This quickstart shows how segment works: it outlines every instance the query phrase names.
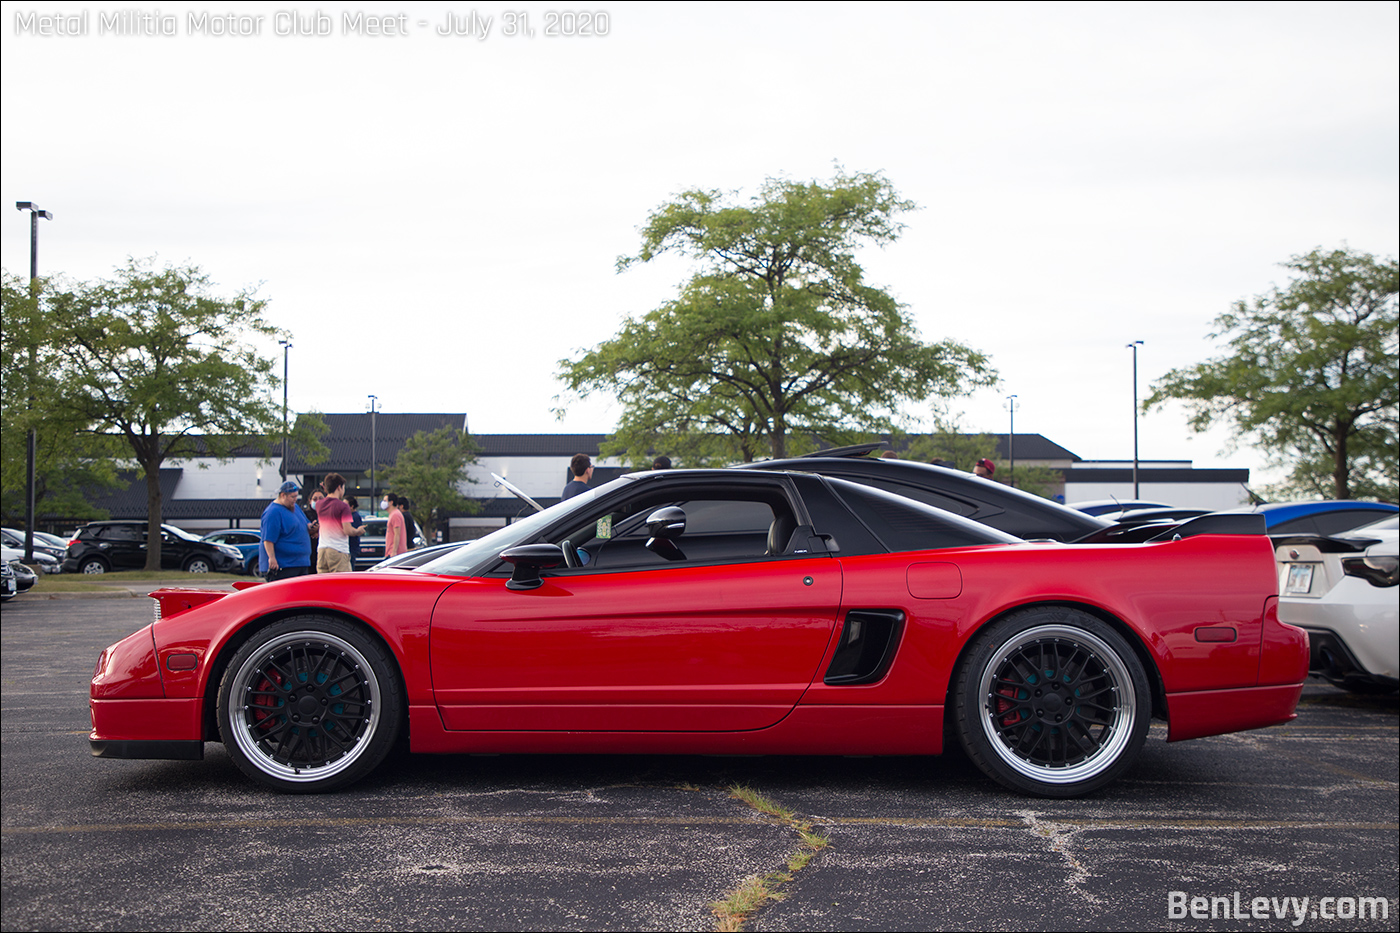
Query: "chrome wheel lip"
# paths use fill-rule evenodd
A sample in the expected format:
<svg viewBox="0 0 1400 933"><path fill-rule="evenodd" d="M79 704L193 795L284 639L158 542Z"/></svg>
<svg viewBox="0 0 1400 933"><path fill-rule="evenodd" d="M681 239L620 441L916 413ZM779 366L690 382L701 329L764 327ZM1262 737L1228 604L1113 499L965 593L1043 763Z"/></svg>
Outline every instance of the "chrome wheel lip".
<svg viewBox="0 0 1400 933"><path fill-rule="evenodd" d="M259 771L281 782L306 784L326 781L353 767L369 748L379 727L382 706L379 680L365 655L348 641L325 632L307 630L285 633L263 645L240 666L233 679L229 696L228 728L240 751ZM297 642L340 651L346 662L355 665L370 696L370 711L354 745L338 758L327 762L295 765L275 760L264 750L247 718L244 698L256 678L263 678L266 663L281 650Z"/></svg>
<svg viewBox="0 0 1400 933"><path fill-rule="evenodd" d="M1132 678L1119 652L1101 638L1079 627L1070 625L1041 625L1018 633L997 647L979 674L978 682L981 727L993 753L1018 775L1044 784L1069 785L1093 779L1116 765L1131 743L1137 710L1137 699ZM1084 760L1072 765L1056 766L1029 761L1007 744L996 724L995 685L1002 667L1017 654L1027 648L1042 643L1053 643L1077 646L1088 650L1111 681L1117 697L1106 739Z"/></svg>

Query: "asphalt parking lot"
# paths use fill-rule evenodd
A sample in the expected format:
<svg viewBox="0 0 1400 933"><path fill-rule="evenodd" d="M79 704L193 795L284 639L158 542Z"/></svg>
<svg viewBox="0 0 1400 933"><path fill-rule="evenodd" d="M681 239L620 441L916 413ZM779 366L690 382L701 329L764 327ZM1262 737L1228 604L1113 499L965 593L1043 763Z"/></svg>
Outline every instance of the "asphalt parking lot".
<svg viewBox="0 0 1400 933"><path fill-rule="evenodd" d="M754 930L1395 930L1400 879L1400 720L1396 698L1360 698L1321 684L1308 686L1295 723L1261 731L1167 745L1158 726L1132 776L1085 800L1049 801L1014 796L987 782L957 753L938 759L537 756L407 756L342 794L302 797L269 794L243 778L217 744L201 762L105 761L88 756L86 690L98 651L151 618L148 599L19 599L5 606L0 624L0 763L3 929L164 930L337 930L714 929L712 906L754 876L782 870L800 842L791 825L760 813L729 793L739 783L793 811L831 841L745 927Z"/></svg>

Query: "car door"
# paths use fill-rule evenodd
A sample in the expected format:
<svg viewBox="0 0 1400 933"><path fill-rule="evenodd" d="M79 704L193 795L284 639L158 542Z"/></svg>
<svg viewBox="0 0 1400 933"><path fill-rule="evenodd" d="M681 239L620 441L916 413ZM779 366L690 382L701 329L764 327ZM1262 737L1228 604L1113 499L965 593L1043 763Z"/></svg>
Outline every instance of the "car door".
<svg viewBox="0 0 1400 933"><path fill-rule="evenodd" d="M431 637L432 680L445 726L455 730L726 731L759 729L776 723L793 708L816 676L833 630L841 598L841 568L835 558L804 553L768 553L767 530L777 520L792 528L791 504L775 496L776 484L746 498L698 490L673 491L666 501L707 520L678 538L681 558L669 560L639 546L638 527L646 512L664 503L650 501L590 516L568 538L591 558L584 566L550 572L536 590L509 590L503 577L468 580L449 589L435 607Z"/></svg>
<svg viewBox="0 0 1400 933"><path fill-rule="evenodd" d="M114 569L139 569L144 567L146 559L146 529L142 526L134 524L116 524L107 526L100 526L100 537L96 543L104 553Z"/></svg>

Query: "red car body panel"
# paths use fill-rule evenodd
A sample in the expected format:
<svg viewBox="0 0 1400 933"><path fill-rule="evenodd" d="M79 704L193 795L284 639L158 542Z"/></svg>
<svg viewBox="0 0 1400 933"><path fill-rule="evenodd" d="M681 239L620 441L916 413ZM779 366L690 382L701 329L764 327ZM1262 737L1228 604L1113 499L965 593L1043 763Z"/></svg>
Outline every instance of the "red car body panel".
<svg viewBox="0 0 1400 933"><path fill-rule="evenodd" d="M510 590L502 577L465 578L416 573L304 577L250 588L202 603L179 589L153 592L167 612L196 603L105 650L92 680L92 740L211 740L209 709L224 664L244 634L264 622L311 613L359 621L381 637L404 674L412 750L428 752L577 752L931 754L942 750L943 712L960 655L980 628L1020 606L1070 604L1108 621L1128 637L1164 696L1172 740L1259 727L1291 719L1308 667L1306 634L1277 620L1273 550L1264 536L1203 535L1173 542L1106 546L1001 545L848 557L839 555L716 566L680 566L630 573L547 577L538 590ZM897 651L884 676L866 685L830 685L823 682L849 609L896 609L905 616Z"/></svg>

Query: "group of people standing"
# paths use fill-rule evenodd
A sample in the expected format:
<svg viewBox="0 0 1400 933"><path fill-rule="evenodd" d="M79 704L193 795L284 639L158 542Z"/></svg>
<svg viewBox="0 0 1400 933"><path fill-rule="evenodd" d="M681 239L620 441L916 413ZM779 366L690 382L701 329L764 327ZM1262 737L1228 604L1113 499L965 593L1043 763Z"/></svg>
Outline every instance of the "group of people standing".
<svg viewBox="0 0 1400 933"><path fill-rule="evenodd" d="M262 549L259 556L259 571L269 581L315 573L352 572L356 540L365 533L362 516L355 510L356 500L346 497L346 481L342 475L332 472L310 493L305 508L298 505L301 488L293 479L283 482L275 499L265 508L261 521ZM416 531L406 498L388 494L380 505L390 512L386 534L386 557L408 551Z"/></svg>

